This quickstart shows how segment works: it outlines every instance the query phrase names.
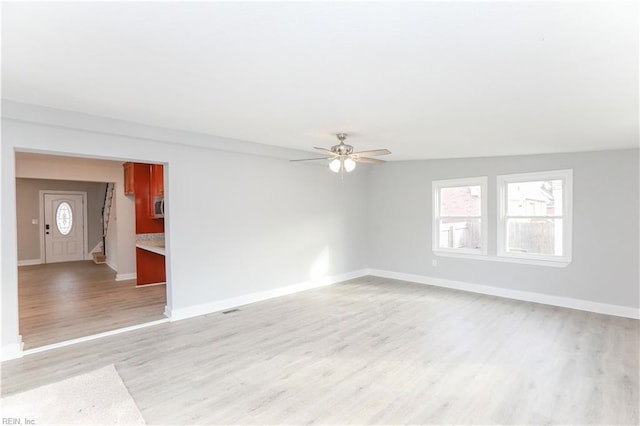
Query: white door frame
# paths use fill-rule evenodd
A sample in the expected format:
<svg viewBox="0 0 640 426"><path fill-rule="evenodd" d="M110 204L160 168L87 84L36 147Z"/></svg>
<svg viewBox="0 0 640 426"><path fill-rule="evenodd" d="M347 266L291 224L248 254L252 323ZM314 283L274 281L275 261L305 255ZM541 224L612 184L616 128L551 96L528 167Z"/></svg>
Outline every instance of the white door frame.
<svg viewBox="0 0 640 426"><path fill-rule="evenodd" d="M87 254L88 246L88 224L87 201L87 191L74 191L52 190L39 190L39 206L40 224L39 228L40 254L40 263L43 264L46 262L45 251L45 242L44 238L45 226L44 199L44 194L67 195L82 195L83 203L83 218L84 222L83 237L84 244L83 251L83 260L90 260Z"/></svg>

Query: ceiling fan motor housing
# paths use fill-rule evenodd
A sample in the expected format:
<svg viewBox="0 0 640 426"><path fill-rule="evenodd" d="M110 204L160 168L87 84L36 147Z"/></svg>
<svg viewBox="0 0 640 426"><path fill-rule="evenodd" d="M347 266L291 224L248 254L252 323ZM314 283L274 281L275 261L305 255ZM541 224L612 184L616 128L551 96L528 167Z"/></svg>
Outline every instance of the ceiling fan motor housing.
<svg viewBox="0 0 640 426"><path fill-rule="evenodd" d="M349 155L354 152L353 151L353 147L350 145L344 144L342 141L340 144L332 146L330 151L332 151L338 155Z"/></svg>
<svg viewBox="0 0 640 426"><path fill-rule="evenodd" d="M344 143L344 142L348 135L345 133L337 133L336 136L339 139L340 143L331 147L331 151L340 156L350 155L353 151L353 147Z"/></svg>

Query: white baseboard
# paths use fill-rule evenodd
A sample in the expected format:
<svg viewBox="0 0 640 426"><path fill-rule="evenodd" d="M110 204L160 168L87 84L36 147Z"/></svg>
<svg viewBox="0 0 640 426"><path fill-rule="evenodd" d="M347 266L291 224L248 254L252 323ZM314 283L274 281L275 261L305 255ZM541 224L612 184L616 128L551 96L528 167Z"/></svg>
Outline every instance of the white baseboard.
<svg viewBox="0 0 640 426"><path fill-rule="evenodd" d="M121 274L117 273L116 276L115 281L120 281L136 279L137 278L137 274L135 273Z"/></svg>
<svg viewBox="0 0 640 426"><path fill-rule="evenodd" d="M359 270L351 272L323 278L318 280L311 280L292 285L236 297L183 308L174 309L169 312L164 313L169 316L171 321L175 321L207 314L224 310L285 295L291 294L311 289L325 286L367 275L367 270Z"/></svg>
<svg viewBox="0 0 640 426"><path fill-rule="evenodd" d="M18 266L23 266L38 265L43 263L41 259L37 258L39 259L32 259L22 260L18 260Z"/></svg>
<svg viewBox="0 0 640 426"><path fill-rule="evenodd" d="M151 286L166 285L166 282L157 282L159 283L154 283L146 284L136 285L136 288L151 287Z"/></svg>
<svg viewBox="0 0 640 426"><path fill-rule="evenodd" d="M471 283L431 277L420 275L373 269L366 270L369 275L418 283L501 297L579 310L635 319L640 319L640 309L624 306L608 304L584 300L524 291L514 290Z"/></svg>
<svg viewBox="0 0 640 426"><path fill-rule="evenodd" d="M2 347L1 356L1 360L4 361L21 358L23 355L23 348L24 344L22 341L22 336L18 334L18 342L12 344L4 345Z"/></svg>
<svg viewBox="0 0 640 426"><path fill-rule="evenodd" d="M109 267L115 272L117 273L117 264L110 260L107 256L105 264Z"/></svg>

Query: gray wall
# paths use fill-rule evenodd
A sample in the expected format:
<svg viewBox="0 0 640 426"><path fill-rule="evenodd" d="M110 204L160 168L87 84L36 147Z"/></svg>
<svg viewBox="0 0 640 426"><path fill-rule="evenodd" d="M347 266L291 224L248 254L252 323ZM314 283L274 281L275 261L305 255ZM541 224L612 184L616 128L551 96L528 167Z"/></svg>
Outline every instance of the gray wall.
<svg viewBox="0 0 640 426"><path fill-rule="evenodd" d="M366 265L366 204L367 175L365 168L360 168L341 179L339 175L329 172L325 164L291 163L290 158L303 158L310 153L273 148L215 137L150 127L103 118L45 108L24 106L20 111L14 109L13 118L3 117L2 136L1 224L2 228L2 342L4 354L16 353L19 344L17 297L16 238L15 151L22 151L118 160L142 160L167 164L165 180L167 256L168 309L172 314L208 304L310 282L323 282L326 278L363 269ZM196 144L256 151L251 154L193 146ZM3 102L3 115L12 113ZM29 122L29 117L34 117L45 124ZM123 244L123 234L118 233L118 245Z"/></svg>
<svg viewBox="0 0 640 426"><path fill-rule="evenodd" d="M88 247L84 248L86 252L93 249L102 239L101 211L103 202L106 183L86 182L55 180L16 178L16 199L18 250L18 260L32 260L41 258L39 234L41 227L39 200L39 190L46 190L87 191L88 239ZM39 223L36 225L32 224L32 219L38 219Z"/></svg>
<svg viewBox="0 0 640 426"><path fill-rule="evenodd" d="M639 150L618 150L597 152L545 155L423 161L391 162L370 172L368 208L369 216L369 244L368 263L371 268L539 293L638 308L639 302L639 196ZM496 175L553 170L573 168L573 261L567 268L560 268L435 256L432 251L432 209L431 180L482 176L488 176L489 236L489 254L496 254L496 218L497 202ZM438 267L432 267L432 259L437 259Z"/></svg>

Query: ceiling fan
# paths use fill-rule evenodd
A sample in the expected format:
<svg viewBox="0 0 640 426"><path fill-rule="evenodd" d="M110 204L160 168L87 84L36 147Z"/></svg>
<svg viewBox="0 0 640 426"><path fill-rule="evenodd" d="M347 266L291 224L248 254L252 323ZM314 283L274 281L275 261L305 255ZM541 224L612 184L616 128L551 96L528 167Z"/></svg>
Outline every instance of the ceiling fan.
<svg viewBox="0 0 640 426"><path fill-rule="evenodd" d="M381 164L386 161L369 157L374 156L387 155L392 153L387 149L380 149L356 152L353 151L353 146L349 145L344 142L348 135L344 133L335 134L339 140L339 144L332 146L330 149L318 147L313 148L331 154L327 157L320 157L303 159L289 160L293 162L300 161L325 160L331 160L329 164L330 170L336 173L342 171L350 172L355 169L356 163Z"/></svg>

